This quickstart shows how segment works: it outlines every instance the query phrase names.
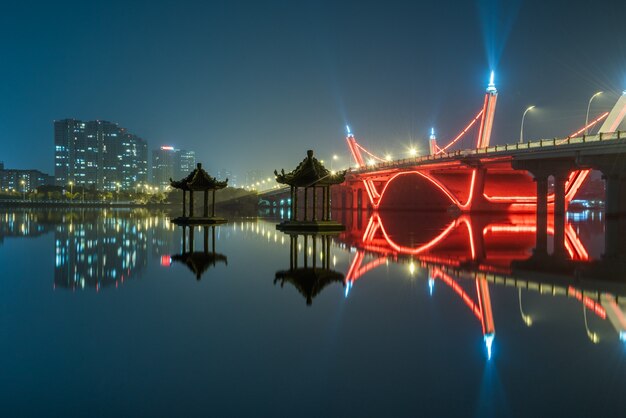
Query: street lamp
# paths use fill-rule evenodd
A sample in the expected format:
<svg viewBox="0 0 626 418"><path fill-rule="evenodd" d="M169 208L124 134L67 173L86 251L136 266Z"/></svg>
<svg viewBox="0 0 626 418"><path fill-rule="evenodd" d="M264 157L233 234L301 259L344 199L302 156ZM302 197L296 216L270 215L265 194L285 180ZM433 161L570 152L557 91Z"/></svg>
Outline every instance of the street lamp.
<svg viewBox="0 0 626 418"><path fill-rule="evenodd" d="M73 196L72 198L73 192L73 185L74 185L73 181L69 181L68 183L70 187L70 196L72 202L73 200Z"/></svg>
<svg viewBox="0 0 626 418"><path fill-rule="evenodd" d="M23 200L25 200L25 180L23 179L19 181L21 182L20 183L22 187L23 196Z"/></svg>
<svg viewBox="0 0 626 418"><path fill-rule="evenodd" d="M520 134L519 143L522 144L523 142L523 130L525 117L527 113L531 110L535 108L535 106L533 105L531 106L530 106L524 111L521 122Z"/></svg>
<svg viewBox="0 0 626 418"><path fill-rule="evenodd" d="M604 92L600 91L591 96L591 97L589 100L586 114L585 127L585 135L589 134L588 133L588 129L587 128L588 124L588 120L589 116L590 106L594 98L602 94Z"/></svg>

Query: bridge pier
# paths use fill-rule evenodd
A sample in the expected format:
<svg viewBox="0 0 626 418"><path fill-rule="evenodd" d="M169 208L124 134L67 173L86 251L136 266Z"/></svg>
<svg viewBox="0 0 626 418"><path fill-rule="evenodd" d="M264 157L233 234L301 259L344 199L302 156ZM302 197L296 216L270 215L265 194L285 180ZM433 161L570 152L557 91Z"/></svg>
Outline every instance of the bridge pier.
<svg viewBox="0 0 626 418"><path fill-rule="evenodd" d="M548 178L552 175L555 181L554 188L553 222L554 226L554 255L561 255L565 253L565 232L567 205L566 198L566 184L572 171L578 168L573 160L567 159L547 160L514 160L512 164L513 168L526 170L533 175L537 190L536 201L536 244L535 251L537 255L547 255L548 195Z"/></svg>

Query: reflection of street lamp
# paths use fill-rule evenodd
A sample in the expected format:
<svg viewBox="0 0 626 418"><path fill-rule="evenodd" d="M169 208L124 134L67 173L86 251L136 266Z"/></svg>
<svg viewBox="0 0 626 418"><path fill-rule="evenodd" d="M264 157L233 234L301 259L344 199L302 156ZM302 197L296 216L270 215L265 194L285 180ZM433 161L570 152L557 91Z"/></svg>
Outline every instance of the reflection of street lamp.
<svg viewBox="0 0 626 418"><path fill-rule="evenodd" d="M527 113L531 110L535 108L534 104L533 106L530 106L524 111L521 122L520 134L519 143L522 144L523 142L523 130L525 117Z"/></svg>
<svg viewBox="0 0 626 418"><path fill-rule="evenodd" d="M586 305L582 304L584 320L584 323L587 335L590 340L595 344L597 344L600 340L600 339L597 333L590 330L588 326L586 311Z"/></svg>
<svg viewBox="0 0 626 418"><path fill-rule="evenodd" d="M602 94L604 92L600 91L591 96L591 97L589 100L586 114L585 127L585 135L589 134L588 133L588 129L587 128L588 124L588 120L589 116L590 106L594 98Z"/></svg>
<svg viewBox="0 0 626 418"><path fill-rule="evenodd" d="M521 289L518 289L519 306L519 310L523 321L529 328L532 324L532 320L531 316L524 313L522 308L522 304Z"/></svg>

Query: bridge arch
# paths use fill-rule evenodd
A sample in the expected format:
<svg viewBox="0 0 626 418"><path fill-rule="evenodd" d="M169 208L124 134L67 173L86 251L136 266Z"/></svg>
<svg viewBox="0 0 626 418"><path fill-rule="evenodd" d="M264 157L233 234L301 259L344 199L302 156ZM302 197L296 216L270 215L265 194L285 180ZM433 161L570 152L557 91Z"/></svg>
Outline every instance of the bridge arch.
<svg viewBox="0 0 626 418"><path fill-rule="evenodd" d="M431 184L445 196L449 203L454 205L463 210L467 209L470 207L474 193L476 178L476 170L472 171L468 196L466 200L462 201L457 197L453 191L431 174L420 170L410 170L408 171L398 172L385 181L385 183L377 198L370 193L370 200L375 208L378 209L384 197L388 192L389 186L398 179L405 176L415 175Z"/></svg>

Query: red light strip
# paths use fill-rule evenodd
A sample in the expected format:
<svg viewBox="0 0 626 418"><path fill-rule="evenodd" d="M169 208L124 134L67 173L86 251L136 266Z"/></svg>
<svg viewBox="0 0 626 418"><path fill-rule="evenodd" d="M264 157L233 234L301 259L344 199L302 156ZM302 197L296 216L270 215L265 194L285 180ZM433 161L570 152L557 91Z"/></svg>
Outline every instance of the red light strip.
<svg viewBox="0 0 626 418"><path fill-rule="evenodd" d="M363 151L371 157L378 160L382 162L387 162L384 159L377 156L369 151L359 144L355 142L356 146L361 150Z"/></svg>
<svg viewBox="0 0 626 418"><path fill-rule="evenodd" d="M565 233L567 239L572 245L578 259L585 261L589 260L589 255L585 247L580 240L578 236L574 230L571 224L568 223L566 226Z"/></svg>
<svg viewBox="0 0 626 418"><path fill-rule="evenodd" d="M433 272L432 277L441 280L451 288L454 292L458 294L463 301L470 309L478 319L482 322L482 314L480 306L474 302L460 285L453 279L448 275L438 268L433 268Z"/></svg>
<svg viewBox="0 0 626 418"><path fill-rule="evenodd" d="M579 130L569 135L571 136L568 137L576 137L582 133L586 130L593 126L600 121L605 118L609 115L609 112L606 112L594 120L590 123ZM569 138L567 138L556 144L558 145L564 143L565 141L566 143Z"/></svg>
<svg viewBox="0 0 626 418"><path fill-rule="evenodd" d="M461 209L465 209L470 206L474 192L476 175L476 170L473 170L471 179L469 196L465 203L461 203L444 185L428 174L413 169L412 171L400 172L391 177L385 184L382 191L379 195L378 201L373 206L377 208L390 183L398 177L403 175L412 174L417 174L428 180L443 192L453 204L457 205ZM372 194L368 191L370 195L370 199L374 202L372 199Z"/></svg>
<svg viewBox="0 0 626 418"><path fill-rule="evenodd" d="M578 290L571 286L568 286L568 294L574 297L578 300L582 302L585 307L596 314L596 315L602 319L606 319L606 311L601 305L590 298L582 295L582 292Z"/></svg>
<svg viewBox="0 0 626 418"><path fill-rule="evenodd" d="M476 116L457 137L452 140L449 144L442 148L439 148L439 152L438 150L436 154L445 152L446 150L462 138L465 133L471 128L482 115L484 111L484 109L483 108Z"/></svg>

